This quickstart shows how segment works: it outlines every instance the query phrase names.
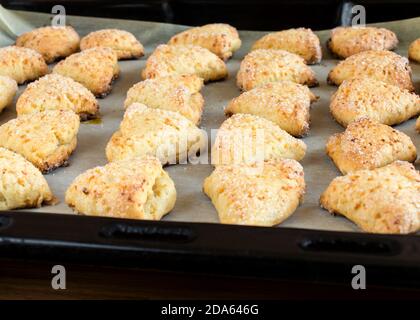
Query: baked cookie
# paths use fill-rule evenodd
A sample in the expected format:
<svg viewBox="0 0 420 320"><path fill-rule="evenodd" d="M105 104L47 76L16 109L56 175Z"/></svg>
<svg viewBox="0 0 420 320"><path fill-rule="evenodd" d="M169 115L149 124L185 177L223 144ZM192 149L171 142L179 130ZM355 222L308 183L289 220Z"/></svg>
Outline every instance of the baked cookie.
<svg viewBox="0 0 420 320"><path fill-rule="evenodd" d="M343 176L335 178L321 196L320 201L321 206L334 214L343 215L355 223L364 231L374 233L406 234L418 231L420 227L420 174L411 163L401 161L397 161L386 166L372 170L362 170Z"/></svg>
<svg viewBox="0 0 420 320"><path fill-rule="evenodd" d="M420 134L420 115L416 122L416 129Z"/></svg>
<svg viewBox="0 0 420 320"><path fill-rule="evenodd" d="M128 90L126 99L124 104L126 108L135 102L144 104L151 108L155 108L178 112L180 113L195 124L199 124L202 115L204 103L204 99L200 92L203 85L203 80L199 77L195 75L172 75L157 78L145 80L136 84Z"/></svg>
<svg viewBox="0 0 420 320"><path fill-rule="evenodd" d="M295 138L282 129L273 122L257 116L249 114L236 114L224 121L217 133L211 154L213 166L221 165L244 164L262 163L264 161L273 159L276 160L286 158L294 159L299 161L304 157L306 150L306 146L304 142Z"/></svg>
<svg viewBox="0 0 420 320"><path fill-rule="evenodd" d="M159 161L155 158L136 158L128 160L112 162L102 167L95 167L77 176L66 192L65 199L66 203L78 213L87 215L120 218L154 220L159 220L174 207L176 200L176 190L173 181L163 169Z"/></svg>
<svg viewBox="0 0 420 320"><path fill-rule="evenodd" d="M142 77L145 79L177 74L185 74L190 75L194 74L202 78L205 82L218 80L226 78L228 74L227 68L224 62L217 56L208 50L199 46L189 45L159 45L147 60L145 68L142 72Z"/></svg>
<svg viewBox="0 0 420 320"><path fill-rule="evenodd" d="M337 122L344 126L346 126L353 121L364 117L368 117L380 123L388 125L393 125L401 123L415 116L420 113L420 97L414 93L412 93L397 86L392 85L385 82L365 77L345 80L331 97L330 110Z"/></svg>
<svg viewBox="0 0 420 320"><path fill-rule="evenodd" d="M311 68L306 65L304 59L297 55L284 50L264 49L258 49L247 54L241 63L237 76L237 84L240 89L247 91L267 83L280 81L283 80L288 80L293 82L310 86L316 86L318 83L315 77L315 74Z"/></svg>
<svg viewBox="0 0 420 320"><path fill-rule="evenodd" d="M318 37L311 29L305 28L293 28L291 29L270 33L257 40L252 47L252 50L263 49L281 49L301 56L307 64L315 64L320 62L322 58L322 52L320 42Z"/></svg>
<svg viewBox="0 0 420 320"><path fill-rule="evenodd" d="M63 76L59 74L49 74L28 85L24 92L20 96L16 104L16 109L18 116L47 110L70 110L78 114L82 120L86 120L96 118L99 112L99 105L93 94L81 84L68 77Z"/></svg>
<svg viewBox="0 0 420 320"><path fill-rule="evenodd" d="M408 55L411 60L418 62L420 62L420 38L418 39L417 39L410 44L408 51Z"/></svg>
<svg viewBox="0 0 420 320"><path fill-rule="evenodd" d="M24 115L11 120L0 126L0 146L8 149L20 154L33 164L44 173L50 172L56 168L65 165L70 155L76 147L77 141L77 134L79 127L79 116L71 111L66 111L51 110L32 114Z"/></svg>
<svg viewBox="0 0 420 320"><path fill-rule="evenodd" d="M94 47L96 48L87 49L79 53L74 54L61 61L54 67L53 72L65 76L69 77L82 84L93 93L96 97L105 97L111 90L112 81L119 77L119 67L116 53L112 49L108 48Z"/></svg>
<svg viewBox="0 0 420 320"><path fill-rule="evenodd" d="M21 35L16 40L16 46L29 48L35 50L41 54L47 63L51 63L60 58L66 57L76 52L79 48L80 38L76 31L70 26L47 26L32 30Z"/></svg>
<svg viewBox="0 0 420 320"><path fill-rule="evenodd" d="M346 58L350 56L364 51L373 50L392 50L396 48L398 44L398 39L395 33L385 28L367 27L360 27L338 27L331 30L331 37L327 44L330 50L337 56L341 58Z"/></svg>
<svg viewBox="0 0 420 320"><path fill-rule="evenodd" d="M80 46L81 50L89 49L95 47L107 47L112 49L116 52L118 59L129 59L138 58L144 55L144 50L143 46L136 38L133 34L127 31L116 29L104 29L92 32L81 39Z"/></svg>
<svg viewBox="0 0 420 320"><path fill-rule="evenodd" d="M18 84L22 84L26 82L32 81L48 73L48 67L41 54L34 50L26 48L14 46L9 46L7 47L0 48L0 75L7 76L15 80Z"/></svg>
<svg viewBox="0 0 420 320"><path fill-rule="evenodd" d="M137 157L154 156L158 158L163 165L168 164L174 164L187 159L189 155L194 155L203 148L205 141L202 131L198 128L189 120L176 112L160 109L149 108L142 104L135 103L127 108L119 130L114 133L107 145L106 150L106 155L109 162L114 161L132 159Z"/></svg>
<svg viewBox="0 0 420 320"><path fill-rule="evenodd" d="M51 191L47 182L39 170L21 156L9 150L0 147L0 197L0 210L8 210L22 208L30 208L39 207L44 204L54 204L56 200Z"/></svg>
<svg viewBox="0 0 420 320"><path fill-rule="evenodd" d="M327 140L326 151L328 155L334 162L340 171L344 174L358 170L369 169L373 169L384 166L398 160L404 160L409 162L413 162L417 159L416 148L409 136L391 127L377 122L368 118L362 118L351 123L343 133L339 133L332 136Z"/></svg>
<svg viewBox="0 0 420 320"><path fill-rule="evenodd" d="M309 130L310 116L310 107L312 102L316 101L317 97L310 91L308 87L289 81L280 81L266 84L243 93L238 97L233 99L224 110L227 116L238 113L243 113L256 115L272 121L293 136L305 136Z"/></svg>
<svg viewBox="0 0 420 320"><path fill-rule="evenodd" d="M328 81L330 84L339 85L345 80L349 80L358 77L367 77L398 86L413 92L414 88L411 78L411 69L409 65L408 59L390 51L377 51L371 50L355 54L342 61L331 70L328 75Z"/></svg>
<svg viewBox="0 0 420 320"><path fill-rule="evenodd" d="M6 107L10 105L11 104L18 89L16 81L9 77L5 76L0 76L0 112Z"/></svg>
<svg viewBox="0 0 420 320"><path fill-rule="evenodd" d="M298 206L305 192L305 185L303 168L297 161L289 159L265 162L262 168L255 166L243 166L229 165L216 167L212 174L204 180L204 192L212 201L219 215L220 222L226 224L252 225L259 226L271 226L279 224L292 215Z"/></svg>
<svg viewBox="0 0 420 320"><path fill-rule="evenodd" d="M208 49L222 59L226 60L232 56L234 52L240 48L241 42L237 29L227 24L219 23L215 23L213 24L209 24L202 26L189 29L182 32L172 37L167 44L172 45L196 45Z"/></svg>

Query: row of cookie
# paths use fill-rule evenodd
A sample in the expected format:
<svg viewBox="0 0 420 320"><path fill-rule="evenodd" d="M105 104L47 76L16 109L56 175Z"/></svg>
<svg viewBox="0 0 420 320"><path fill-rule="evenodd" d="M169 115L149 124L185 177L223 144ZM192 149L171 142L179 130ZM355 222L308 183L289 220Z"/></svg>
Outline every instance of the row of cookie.
<svg viewBox="0 0 420 320"><path fill-rule="evenodd" d="M420 200L420 174L410 162L393 161L399 159L416 160L416 149L409 137L385 125L377 123L369 119L362 119L350 124L345 133L335 135L330 138L327 145L327 151L341 171L349 174L334 179L320 198L321 206L333 213L344 215L358 225L363 231L379 233L408 233L420 230L419 210ZM302 166L295 160L283 158L292 158L297 155L284 152L284 141L279 140L275 142L265 140L264 145L264 162L248 165L253 159L244 159L240 162L217 165L215 171L204 181L204 191L211 199L218 212L219 218L222 223L271 226L280 223L293 214L302 199L305 189L305 182ZM246 115L253 124L261 120L254 116ZM266 125L263 133L273 136ZM215 148L220 147L216 139ZM279 153L270 152L276 148ZM238 136L236 131L235 136L237 141Z"/></svg>
<svg viewBox="0 0 420 320"><path fill-rule="evenodd" d="M95 117L98 112L98 103L92 93L83 86L70 78L55 74L49 74L28 85L17 101L16 106L18 117L0 126L0 146L7 148L23 155L43 172L48 172L66 162L76 146L76 137L80 121L72 113L76 113L83 120ZM107 148L108 158L113 159L123 155L115 155L118 143L122 144L121 154L129 151L127 145L133 135L141 130L147 134L167 134L167 139L173 130L188 138L188 143L194 142L199 131L195 125L199 123L205 101L199 92L204 82L197 76L175 76L146 80L134 85L128 92L125 102L125 108L136 102L146 104L151 108L159 108L169 112L159 112L165 117L156 122L154 130L150 130L151 125L147 125L147 121L142 125L125 130L123 124L121 130L112 137L111 141L115 148ZM157 154L153 150L166 141L162 135L162 140L152 139L153 146L149 145L152 150L147 150L137 143L137 147L145 153ZM127 123L133 112L127 112L125 118ZM60 131L68 133L68 135L59 134ZM67 120L62 122L61 116ZM177 124L171 127L171 123ZM148 144L143 140L144 145Z"/></svg>
<svg viewBox="0 0 420 320"><path fill-rule="evenodd" d="M345 215L367 232L386 233L404 233L415 232L420 229L419 209L420 201L420 173L408 162L414 162L417 156L415 146L409 137L385 124L377 122L375 118L386 123L395 124L406 120L420 112L420 98L416 95L392 85L366 78L346 81L332 99L331 110L335 110L334 99L340 96L348 99L344 108L357 114L348 123L340 122L347 127L346 132L334 135L328 140L326 151L337 166L347 176L334 179L320 198L321 206L334 213ZM292 142L279 134L279 128L269 121L279 115L286 124L300 123L294 116L304 109L309 113L310 91L306 87L306 104L294 102L295 111L287 112L287 87L285 81L267 84L244 93L229 104L226 110L229 114L233 103L238 100L236 112L246 114L233 116L222 124L212 150L213 164L217 165L213 173L205 180L204 191L211 199L217 210L221 222L227 223L271 226L282 222L294 212L302 198L305 187L303 169L296 160L283 160L289 158L300 160L306 148L296 140ZM245 150L253 150L252 144L241 145L244 150L238 151L240 137L256 144L256 130L264 131L264 140L262 144L263 168L246 164L256 160ZM234 153L228 148L235 148L236 154L249 155L241 158L230 156ZM224 156L222 166L218 165L217 156ZM220 139L224 136L231 137L234 141L228 139ZM347 86L356 86L348 92ZM282 89L286 97L281 96ZM268 121L257 116L266 117ZM267 111L260 107L268 107Z"/></svg>
<svg viewBox="0 0 420 320"><path fill-rule="evenodd" d="M66 202L71 206L76 203L78 211L96 215L141 219L150 219L157 220L172 209L176 200L176 192L174 184L162 167L158 159L154 158L136 158L128 161L121 161L113 162L105 166L91 169L76 178L66 193ZM57 201L42 173L33 165L22 156L7 149L0 147L0 170L2 174L0 178L1 183L0 194L0 210L7 210L19 208L30 208L56 204Z"/></svg>
<svg viewBox="0 0 420 320"><path fill-rule="evenodd" d="M82 84L98 97L105 96L111 89L111 82L119 76L118 59L140 58L144 53L144 49L141 43L129 32L116 29L105 29L92 32L81 39L75 30L71 27L42 27L23 34L17 38L15 46L0 48L0 74L12 78L19 84L35 80L47 74L48 70L47 64L61 58L67 58L53 67L53 73L61 74L72 78ZM78 53L79 47L82 51Z"/></svg>
<svg viewBox="0 0 420 320"><path fill-rule="evenodd" d="M81 39L72 27L42 27L23 34L17 38L16 45L0 49L0 74L11 77L20 84L37 79L48 72L47 64L61 58L67 58L53 67L53 72L68 76L81 83L99 97L105 96L111 89L111 81L118 77L119 71L117 60L121 59L138 58L144 54L143 46L132 34L126 31L115 29L106 29L93 32ZM231 55L232 51L238 49L241 43L235 28L223 24L212 24L200 29L200 34L205 33L215 34L217 42L210 47L225 59ZM183 33L173 37L168 43L180 43L187 39ZM226 32L235 37L235 41L227 43L223 42ZM202 50L197 54L203 54L204 60L208 50L197 46ZM223 62L216 61L225 68ZM209 52L211 61L214 55ZM82 52L78 53L79 45Z"/></svg>
<svg viewBox="0 0 420 320"><path fill-rule="evenodd" d="M95 47L71 55L54 66L53 73L60 74L72 78L82 84L97 96L103 96L111 90L111 84L112 80L118 77L119 71L116 52L109 48L101 48ZM9 77L14 80L19 84L23 84L40 78L49 72L48 67L41 55L37 52L31 49L14 46L0 48L0 75Z"/></svg>
<svg viewBox="0 0 420 320"><path fill-rule="evenodd" d="M212 150L212 160L217 169L205 180L204 191L211 199L217 210L221 223L245 224L271 226L282 222L294 212L299 204L304 193L305 186L303 170L297 161L291 159L300 160L304 155L306 146L303 142L286 135L284 131L268 120L247 114L237 114L225 121L221 127ZM367 118L362 118L351 123L343 133L333 135L327 142L327 153L345 176L334 179L321 198L321 205L331 212L344 215L360 226L364 231L382 233L406 233L420 230L419 210L420 200L420 173L408 162L414 162L417 156L416 149L410 137L388 126ZM264 132L260 151L262 162L252 165L255 158L247 151L257 149L257 129ZM238 142L241 138L252 143L242 145ZM373 206L377 201L382 204ZM243 157L235 157L238 153ZM220 156L224 161L218 161Z"/></svg>
<svg viewBox="0 0 420 320"><path fill-rule="evenodd" d="M390 85L373 80L354 79L341 86L335 95L331 105L331 111L338 122L345 125L355 119L365 116L370 116L381 122L391 125L407 120L418 113L418 96L406 92ZM244 95L229 105L226 111L228 114L237 112L250 113L266 117L275 122L291 134L299 136L303 135L308 131L309 115L308 105L316 98L299 86L287 85L283 81L283 86L279 84L267 89L261 88ZM72 110L82 115L82 118L93 118L98 112L97 102L79 87L60 77L51 75L33 85L31 84L18 101L17 106L18 114L27 113L34 110L53 109L67 109L68 100L62 98L64 92L69 95L71 91L80 92L80 95L74 94L73 103L79 100L78 96L83 96L85 102L77 108ZM175 81L166 81L166 85L158 79L145 81L140 83L129 90L126 105L136 102L142 102L152 107L156 104L161 107L167 103L169 110L178 111L197 124L201 115L203 102L202 97L198 92L201 86L199 78L192 82L193 76L187 76L188 81L178 81L184 85L188 82L190 94L185 90L169 90L174 94L170 95L161 94L164 87L175 89ZM299 113L295 114L296 118L292 129L290 121L290 111L287 115L279 114L277 104L272 105L267 99L258 99L264 96L268 97L276 91L278 99L285 100L293 96L296 101L303 101L298 109ZM16 92L16 86L10 81L3 81L4 92ZM5 104L10 101L12 94L4 94ZM258 108L263 100L268 103L268 108ZM371 102L362 106L360 99L367 99ZM174 106L174 101L178 103L183 92L183 102ZM372 77L371 73L365 71L364 76ZM287 106L280 109L281 113L287 111ZM151 98L142 101L141 96ZM305 96L309 97L310 101L308 104ZM240 101L248 101L248 105L246 105ZM86 65L91 64L86 59ZM138 100L132 98L136 96Z"/></svg>
<svg viewBox="0 0 420 320"><path fill-rule="evenodd" d="M119 73L118 59L138 56L139 45L143 53L142 45L131 35L127 32L113 29L101 30L88 35L81 41L82 52L76 53L68 48L64 54L58 47L61 42L52 40L72 38L73 28L45 27L30 32L20 37L28 41L21 40L16 43L26 47L11 46L0 49L0 74L14 79L19 84L34 80L48 73L48 67L43 58L35 49L39 50L44 56L53 57L68 55L66 59L62 60L53 68L53 72L70 77L82 84L98 97L104 97L111 89L112 81L118 77ZM205 66L201 73L197 72L205 81L227 77L227 70L223 61L208 50L197 46L177 46L180 53L195 55L185 62L181 61L186 57L179 57L180 62L190 71L178 72L190 74L193 66L187 64L191 60L201 63ZM146 78L152 78L154 74L149 74ZM217 68L213 73L211 68ZM71 47L75 47L74 42ZM153 64L152 60L149 64Z"/></svg>
<svg viewBox="0 0 420 320"><path fill-rule="evenodd" d="M369 51L351 56L349 59L357 58L361 55L366 55L355 62L345 60L333 69L330 74L330 79L335 79L336 84L340 84L345 80L349 80L365 76L396 85L408 90L413 90L409 67L402 58L391 52L385 51ZM109 91L112 79L118 76L118 64L115 56L111 49L103 48L93 48L71 56L61 62L54 68L53 72L67 76L79 82L96 94L102 95ZM245 58L239 73L241 81L241 85L248 89L272 82L284 80L289 80L296 82L309 83L300 76L314 73L302 62L299 67L308 68L296 78L296 65L290 65L284 66L282 57L289 57L293 54L274 50L275 55L280 56L280 61L273 58L272 52L256 50L263 54L250 60ZM206 68L202 63L198 70L194 66L195 62L205 60L203 55L192 60L190 53L196 51L197 47L175 46L164 46L171 50L179 63L176 63L179 72L174 72L173 68L168 72L153 74L159 77L174 74L196 74L206 80L211 80L226 76L226 68L221 60L222 68L218 71L212 67L211 62ZM16 92L15 86L9 82L5 87L5 104L10 101L11 92ZM21 69L16 67L16 71L21 77L24 73ZM156 61L156 67L166 65L161 61ZM2 48L1 50L13 51L16 47ZM180 55L179 51L185 52L184 56ZM152 53L151 60L156 56ZM182 70L181 65L187 68ZM144 72L148 70L146 65ZM43 74L38 73L37 77Z"/></svg>
<svg viewBox="0 0 420 320"><path fill-rule="evenodd" d="M330 211L345 215L366 231L378 233L406 233L419 231L420 225L418 216L420 175L410 163L397 161L382 168L371 170L363 170L340 177L335 178L321 196L320 201L321 205ZM95 215L141 219L159 219L174 207L176 199L176 190L173 182L161 166L160 161L155 158L146 157L112 162L103 167L97 167L89 170L77 177L66 192L66 202L78 211ZM225 223L260 225L276 225L292 214L302 198L305 188L303 169L297 161L286 159L265 161L263 168L256 171L252 165L238 166L217 166L213 174L204 181L204 190L211 198L219 214L220 220ZM2 196L0 200L0 210L14 208L39 206L43 203L50 204L56 201L41 173L29 162L19 155L0 147L0 168L2 172Z"/></svg>
<svg viewBox="0 0 420 320"><path fill-rule="evenodd" d="M205 39L204 34L209 33L211 37L215 35L226 34L231 31L229 40L231 52L240 45L240 40L235 29L227 25L215 24L188 30L175 37L169 42L183 45L159 45L147 60L145 68L142 73L143 78L153 78L173 74L196 74L206 81L221 79L227 77L227 68L223 61L213 53L202 47L184 43L208 44L195 39ZM105 96L111 89L111 83L119 74L117 59L123 55L119 52L128 52L130 47L130 40L125 40L123 31L115 30L104 30L96 32L102 36L93 37L96 42L90 42L96 45L100 45L101 41L110 47L104 48L94 47L72 55L59 63L54 67L53 71L70 77L83 84L97 96ZM314 73L305 63L304 59L292 53L280 49L280 45L271 45L262 46L277 49L258 49L248 54L242 62L237 79L238 85L241 89L248 90L268 82L283 80L288 80L312 86L317 84ZM364 74L368 74L377 79L398 85L409 90L413 90L408 62L401 57L391 52L375 50L361 52L350 57L338 65L330 72L328 80L335 84L340 84L343 80ZM15 47L8 47L0 49L0 61L2 65L2 74L10 76L20 83L32 80L47 73L48 69L42 58L30 49ZM316 36L306 29L287 31L300 40L295 33L303 32L307 37ZM187 37L182 35L196 33L200 35ZM33 33L42 35L38 28ZM112 48L113 42L118 43ZM211 31L205 31L208 27Z"/></svg>
<svg viewBox="0 0 420 320"><path fill-rule="evenodd" d="M48 64L60 58L66 57L76 52L79 48L83 50L94 47L109 47L115 49L120 59L140 58L144 53L144 49L141 43L129 32L116 29L105 29L92 32L81 39L73 27L42 27L23 34L17 38L16 45L36 50L42 54ZM393 32L384 28L356 26L358 27L339 27L332 30L328 45L331 51L341 59L360 52L370 50L392 50L396 48L398 43L397 35ZM194 45L206 48L224 60L230 58L236 50L240 49L241 43L237 30L228 24L215 23L188 29L175 35L169 39L168 44ZM308 64L319 63L323 57L319 39L310 29L302 28L294 28L267 34L254 43L251 50L262 49L282 49L300 55ZM420 53L419 49L420 39L416 39L410 46L409 55L413 60L419 60Z"/></svg>
<svg viewBox="0 0 420 320"><path fill-rule="evenodd" d="M383 167L371 170L360 170L334 179L322 194L320 198L320 205L332 213L343 215L355 223L365 232L403 234L416 232L420 230L419 212L420 208L420 174L411 163L400 161L396 161ZM204 191L211 199L218 212L221 222L226 223L249 225L272 226L280 223L293 214L301 201L305 191L305 184L303 168L297 161L289 159L264 161L263 167L259 168L254 165L234 165L218 166L204 182Z"/></svg>
<svg viewBox="0 0 420 320"><path fill-rule="evenodd" d="M104 29L95 31L90 33L81 39L77 32L71 26L48 26L35 29L18 36L16 40L16 46L28 48L36 51L42 55L46 63L52 63L58 59L65 58L80 50L81 51L95 47L105 47L113 49L117 53L118 59L127 59L138 58L144 55L144 49L142 44L138 41L134 35L126 31L117 29Z"/></svg>
<svg viewBox="0 0 420 320"><path fill-rule="evenodd" d="M237 169L239 166L231 165L219 166L207 181L226 181L219 177L226 170L235 176L237 180L229 179L230 182L237 181L241 183L235 188L231 187L233 193L225 192L229 200L237 199L230 208L228 200L226 203L228 216L225 216L223 209L218 207L219 205L217 198L213 198L211 187L206 187L210 182L205 184L205 190L212 198L215 205L218 210L221 221L227 223L256 224L266 225L275 224L280 222L291 214L297 206L299 200L303 193L303 172L297 162L290 160L286 161L278 158L274 160L270 160L267 162L279 163L274 166L269 165L268 172L274 171L274 173L268 174L270 181L274 186L281 187L281 199L275 198L280 202L274 202L278 205L273 207L267 212L269 206L262 205L272 196L264 196L265 189L272 190L271 186L267 187L267 181L258 176L250 175L252 168L248 169ZM170 210L172 205L166 205L163 197L159 199L163 202L159 208L165 208L160 211L147 211L143 205L138 206L138 202L131 201L135 209L130 209L131 203L127 204L125 198L121 199L120 193L116 193L119 189L122 195L126 195L126 190L130 190L132 184L136 184L136 180L131 180L135 175L127 176L127 172L121 170L121 166L127 166L131 168L128 163L138 164L135 156L131 155L133 157L129 160L118 161L114 164L102 169L97 168L90 170L79 177L75 181L71 186L66 196L66 201L79 212L96 215L105 215L121 217L141 218L150 219L158 219L165 213ZM162 118L157 109L149 109L144 106L134 105L128 108L127 112L135 115L128 116L127 129L131 134L136 128L140 128L150 122L149 131L160 127L156 125L160 117L165 122L168 120L176 121L177 117L177 113L168 114L168 118ZM369 216L359 220L352 218L354 213L354 209L347 209L348 216L366 230L374 232L405 232L416 231L412 228L418 226L410 220L401 220L405 225L401 226L396 218L396 222L389 229L378 229L379 227L385 228L383 224L377 224L370 229L363 224ZM403 190L400 183L397 191L404 192L406 196L411 196L406 206L401 207L412 210L407 212L408 215L415 207L418 195L418 177L416 177L414 168L410 168L411 175L406 179ZM392 139L396 144L401 137L394 132L389 132L385 129L380 132L377 130L371 133L378 133L382 136ZM164 173L162 173L168 181L169 192L172 196L166 200L170 203L174 203L174 188ZM340 207L340 203L334 208L334 201L332 205L322 204L331 210L339 210L340 213L346 212L346 207ZM111 194L121 200L118 205L110 205L115 202L111 202L108 198ZM398 166L394 168L390 171L390 175L396 179L403 179L400 174L395 177L393 170L400 170ZM392 217L393 212L381 216L390 220ZM140 168L140 175L149 170L147 167ZM244 201L243 197L244 191L248 192L248 200ZM400 193L390 193L392 194L384 193L388 196L400 196ZM376 196L383 195L383 191L380 187ZM149 183L145 191L150 192L150 187L155 191ZM253 210L256 208L261 209L257 216ZM363 208L363 199L356 209ZM126 184L114 183L122 179ZM235 209L239 204L241 211L237 212ZM258 184L252 189L247 189L252 185ZM278 171L279 176L273 176L276 171ZM112 193L103 192L104 188ZM334 183L341 181L338 177ZM243 182L248 180L249 184L243 184ZM400 204L397 197L395 203ZM254 124L256 119L250 119ZM242 185L246 188L243 190L240 188ZM217 190L224 190L223 186ZM345 193L338 194L345 197ZM154 193L152 193L152 199L154 199ZM380 182L374 181L375 185ZM153 133L149 137L153 138ZM356 189L361 187L359 184ZM148 213L153 212L152 216ZM157 140L161 143L163 140ZM265 162L264 167L268 165ZM139 192L144 191L141 188ZM129 194L134 197L135 194ZM139 199L145 199L143 196ZM147 141L143 140L142 144ZM179 114L178 117L183 118ZM278 181L274 181L277 177ZM281 208L278 204L282 204ZM294 175L290 176L292 172Z"/></svg>

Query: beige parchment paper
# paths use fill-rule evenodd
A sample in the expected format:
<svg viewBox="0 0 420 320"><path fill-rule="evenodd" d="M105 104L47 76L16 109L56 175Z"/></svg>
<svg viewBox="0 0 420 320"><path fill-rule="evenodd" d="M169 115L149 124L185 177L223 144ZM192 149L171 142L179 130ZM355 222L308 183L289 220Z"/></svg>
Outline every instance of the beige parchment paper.
<svg viewBox="0 0 420 320"><path fill-rule="evenodd" d="M188 28L184 26L150 22L83 17L67 16L67 24L71 25L83 36L92 31L104 28L120 28L131 32L145 45L146 55L139 60L120 61L121 72L120 77L114 84L112 92L104 99L100 99L101 124L82 123L78 137L78 146L71 158L69 166L57 170L45 176L54 193L61 200L58 205L39 208L31 211L53 213L74 214L64 201L65 190L77 175L92 167L106 164L105 146L114 131L118 128L124 112L123 105L127 90L133 85L141 80L140 73L147 58L158 44L166 43L172 35ZM303 203L290 218L279 226L284 227L344 231L361 231L353 223L342 217L335 217L319 207L319 196L333 178L341 174L326 155L324 149L327 138L331 135L344 130L332 118L329 112L329 98L336 88L326 83L327 72L339 61L333 58L325 47L325 43L329 36L329 30L317 32L323 45L323 59L321 64L312 66L321 85L312 91L320 97L311 110L311 129L309 135L303 139L308 147L307 153L302 163L305 173L307 188ZM175 182L178 194L176 206L163 220L171 221L219 223L217 213L210 201L202 192L202 182L213 170L211 165L175 165L165 167ZM227 63L230 75L228 80L207 84L202 92L205 99L205 109L201 125L210 135L210 129L217 129L225 119L223 111L229 100L239 95L240 91L235 84L236 75L241 60L256 40L268 32L240 31L240 35L243 42L241 49ZM0 8L0 45L5 46L14 43L14 36L33 28L50 24L51 15L31 12L11 11ZM400 43L396 52L406 57L409 43L420 36L420 18L382 23L376 25L387 27L397 33ZM420 136L415 130L415 118L395 127L410 136L419 150ZM12 105L0 114L0 125L17 116ZM414 82L418 93L420 88L420 64L411 63ZM17 98L26 87L20 86Z"/></svg>

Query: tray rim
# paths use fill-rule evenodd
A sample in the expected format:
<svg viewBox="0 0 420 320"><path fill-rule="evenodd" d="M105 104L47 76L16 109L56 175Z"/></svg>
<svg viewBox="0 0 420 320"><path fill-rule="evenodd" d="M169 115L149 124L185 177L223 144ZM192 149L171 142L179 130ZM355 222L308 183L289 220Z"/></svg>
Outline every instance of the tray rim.
<svg viewBox="0 0 420 320"><path fill-rule="evenodd" d="M287 228L256 227L205 223L137 220L18 211L2 211L0 215L0 257L21 260L44 260L62 263L74 263L137 268L149 268L162 270L279 279L350 285L352 276L351 270L354 265L361 265L365 267L369 277L369 284L397 287L420 288L420 238L416 235L385 235L354 232L348 232ZM122 236L112 232L115 228L125 230L138 230L133 234L122 232ZM305 248L304 241L321 245Z"/></svg>

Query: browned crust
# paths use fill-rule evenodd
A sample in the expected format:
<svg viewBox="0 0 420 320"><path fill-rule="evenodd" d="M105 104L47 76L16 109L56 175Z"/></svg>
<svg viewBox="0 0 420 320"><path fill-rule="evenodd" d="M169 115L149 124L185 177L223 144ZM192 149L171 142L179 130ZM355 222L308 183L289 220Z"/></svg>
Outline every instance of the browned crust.
<svg viewBox="0 0 420 320"><path fill-rule="evenodd" d="M60 167L65 167L69 165L68 159L75 149L77 144L77 137L73 137L75 138L70 142L70 144L65 146L63 145L59 147L57 151L52 154L48 159L41 164L35 164L43 174L47 174L51 172Z"/></svg>
<svg viewBox="0 0 420 320"><path fill-rule="evenodd" d="M101 99L105 98L108 94L110 94L113 88L113 85L115 81L119 78L119 73L117 74L115 74L108 85L107 89L105 91L98 93L94 94L96 98Z"/></svg>

